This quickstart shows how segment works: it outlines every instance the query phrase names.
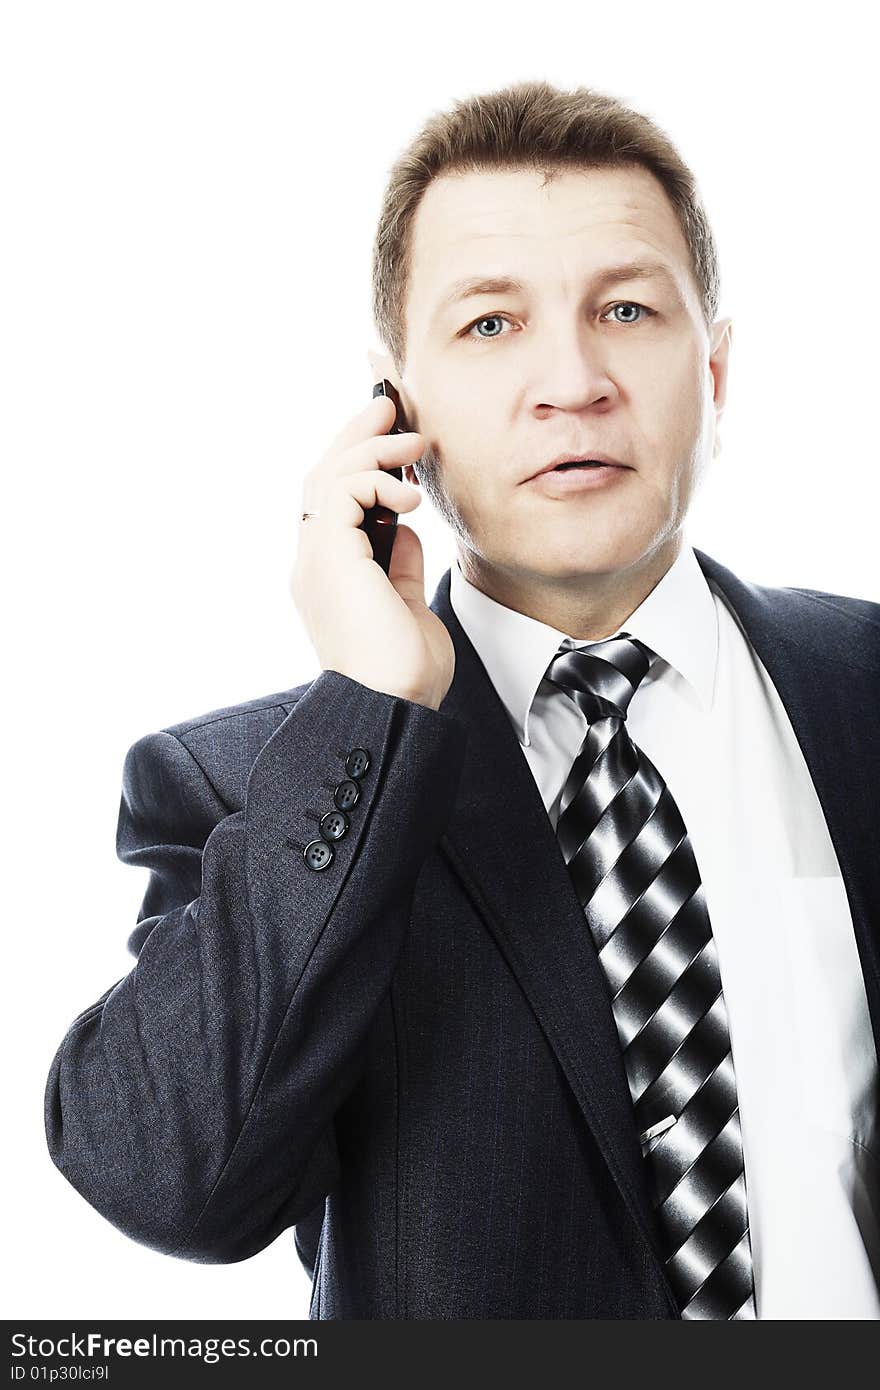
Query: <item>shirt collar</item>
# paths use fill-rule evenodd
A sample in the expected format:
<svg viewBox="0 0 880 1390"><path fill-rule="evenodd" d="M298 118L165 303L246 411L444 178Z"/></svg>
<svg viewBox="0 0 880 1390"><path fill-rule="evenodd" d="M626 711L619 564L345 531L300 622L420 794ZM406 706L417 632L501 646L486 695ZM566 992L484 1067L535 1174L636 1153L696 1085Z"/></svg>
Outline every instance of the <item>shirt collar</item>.
<svg viewBox="0 0 880 1390"><path fill-rule="evenodd" d="M625 631L651 648L662 660L654 663L647 680L656 679L664 662L685 681L683 692L703 709L711 707L718 650L718 622L714 598L691 545L684 543L671 567L633 613L609 637ZM456 560L451 567L450 600L454 612L481 659L496 690L507 709L522 746L529 746L528 718L541 681L566 634L493 600L464 577ZM590 641L576 640L578 648L593 645Z"/></svg>

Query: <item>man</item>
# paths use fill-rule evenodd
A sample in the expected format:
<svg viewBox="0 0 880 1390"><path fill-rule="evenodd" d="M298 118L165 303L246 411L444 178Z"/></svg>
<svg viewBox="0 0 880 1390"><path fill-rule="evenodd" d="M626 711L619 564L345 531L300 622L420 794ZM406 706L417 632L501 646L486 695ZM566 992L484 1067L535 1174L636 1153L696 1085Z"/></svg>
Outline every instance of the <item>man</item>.
<svg viewBox="0 0 880 1390"><path fill-rule="evenodd" d="M152 874L131 944L137 966L74 1022L51 1067L46 1123L52 1159L93 1206L135 1239L183 1259L226 1262L250 1257L291 1225L313 1282L312 1318L878 1318L877 1033L880 1016L880 776L880 605L833 594L750 585L685 541L685 514L717 443L726 386L731 321L715 321L717 274L712 237L688 172L662 131L607 97L526 82L435 116L393 169L374 250L374 309L388 353L374 364L398 389L412 431L388 436L394 412L380 397L348 424L307 478L292 594L323 668L314 681L145 736L127 755L117 851ZM400 524L387 577L360 525L372 505L412 511L422 484L454 531L458 556L427 606L419 537Z"/></svg>

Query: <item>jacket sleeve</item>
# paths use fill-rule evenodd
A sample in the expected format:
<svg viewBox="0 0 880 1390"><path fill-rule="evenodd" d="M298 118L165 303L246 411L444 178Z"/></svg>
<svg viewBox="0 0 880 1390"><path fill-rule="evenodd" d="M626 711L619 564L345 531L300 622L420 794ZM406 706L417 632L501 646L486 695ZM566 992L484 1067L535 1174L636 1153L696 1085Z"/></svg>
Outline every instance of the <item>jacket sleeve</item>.
<svg viewBox="0 0 880 1390"><path fill-rule="evenodd" d="M73 1021L50 1066L45 1105L47 1141L53 1162L87 1201L127 1236L164 1253L201 1262L230 1262L250 1257L311 1210L332 1187L340 1171L332 1117L359 1077L365 1036L390 984L407 929L416 878L451 814L466 743L466 725L454 716L379 692L331 670L320 673L261 749L249 773L244 808L231 814L182 740L168 731L146 735L126 753L117 843L119 858L152 871L131 943L137 961L129 973ZM334 806L334 788L347 777L344 760L358 747L371 757L329 866L310 869L301 847L318 837L317 819Z"/></svg>

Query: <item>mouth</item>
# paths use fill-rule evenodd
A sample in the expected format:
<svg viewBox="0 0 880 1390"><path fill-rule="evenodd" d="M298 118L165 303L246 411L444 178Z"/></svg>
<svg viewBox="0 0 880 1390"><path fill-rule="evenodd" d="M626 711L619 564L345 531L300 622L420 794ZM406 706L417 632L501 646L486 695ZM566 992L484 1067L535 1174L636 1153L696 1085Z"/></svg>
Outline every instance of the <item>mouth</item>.
<svg viewBox="0 0 880 1390"><path fill-rule="evenodd" d="M577 471L595 471L615 469L625 469L630 467L608 456L600 455L593 455L581 458L571 454L560 455L560 456L546 465L526 481L531 481L548 473L561 473Z"/></svg>
<svg viewBox="0 0 880 1390"><path fill-rule="evenodd" d="M554 471L559 472L579 468L591 468L608 467L612 466L616 467L622 465L614 465L606 464L596 460L579 461L567 462L562 464L556 465L551 469L544 471Z"/></svg>
<svg viewBox="0 0 880 1390"><path fill-rule="evenodd" d="M560 500L585 492L590 492L622 483L627 473L633 470L627 465L595 460L565 460L542 470L527 480L529 488L550 498Z"/></svg>

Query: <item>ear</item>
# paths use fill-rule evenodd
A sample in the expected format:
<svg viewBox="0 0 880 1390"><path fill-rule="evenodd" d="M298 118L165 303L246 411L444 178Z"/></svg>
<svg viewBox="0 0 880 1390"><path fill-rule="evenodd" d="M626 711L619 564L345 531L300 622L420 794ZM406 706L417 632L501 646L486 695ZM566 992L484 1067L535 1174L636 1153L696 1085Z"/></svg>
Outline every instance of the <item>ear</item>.
<svg viewBox="0 0 880 1390"><path fill-rule="evenodd" d="M391 382L400 395L403 412L409 429L416 429L411 403L408 399L396 370L391 355L376 349L367 349L367 356L372 376L371 378L374 385L384 378ZM405 465L403 469L403 479L418 487L420 483L411 465Z"/></svg>
<svg viewBox="0 0 880 1390"><path fill-rule="evenodd" d="M725 405L729 362L729 355L732 332L732 319L728 317L716 321L712 328L709 365L714 379L714 397L716 412L720 415Z"/></svg>
<svg viewBox="0 0 880 1390"><path fill-rule="evenodd" d="M709 367L714 381L715 435L713 450L713 458L721 452L721 441L718 432L726 400L729 368L729 356L732 333L732 318L717 320L713 327L711 339Z"/></svg>
<svg viewBox="0 0 880 1390"><path fill-rule="evenodd" d="M371 380L374 385L383 379L387 379L400 392L402 388L390 355L377 349L367 349L367 356L371 373Z"/></svg>

